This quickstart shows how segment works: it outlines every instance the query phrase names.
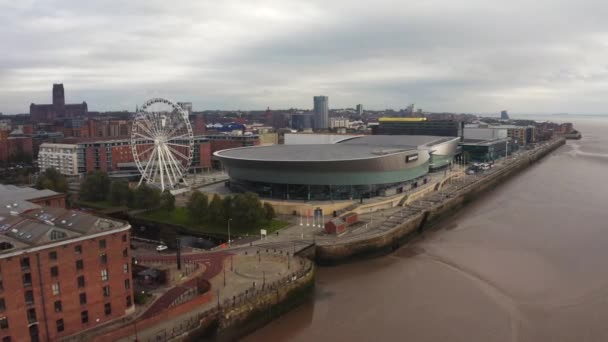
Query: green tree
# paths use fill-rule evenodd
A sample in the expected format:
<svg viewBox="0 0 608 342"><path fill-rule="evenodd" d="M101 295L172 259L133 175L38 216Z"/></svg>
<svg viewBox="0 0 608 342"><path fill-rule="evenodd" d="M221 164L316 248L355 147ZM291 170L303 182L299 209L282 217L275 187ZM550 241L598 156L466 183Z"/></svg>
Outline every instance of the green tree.
<svg viewBox="0 0 608 342"><path fill-rule="evenodd" d="M232 210L233 202L233 196L225 196L223 199L223 223L227 222L229 218L231 218L232 213L233 209Z"/></svg>
<svg viewBox="0 0 608 342"><path fill-rule="evenodd" d="M265 213L265 219L270 222L272 219L276 217L276 214L274 208L270 203L266 202L264 202L263 206Z"/></svg>
<svg viewBox="0 0 608 342"><path fill-rule="evenodd" d="M196 223L202 223L206 221L208 217L208 200L207 196L199 191L194 191L191 195L187 203L187 209L189 217Z"/></svg>
<svg viewBox="0 0 608 342"><path fill-rule="evenodd" d="M109 199L113 205L128 206L132 201L132 192L127 181L121 180L111 182L109 194Z"/></svg>
<svg viewBox="0 0 608 342"><path fill-rule="evenodd" d="M132 206L136 208L148 209L152 209L157 208L160 204L160 197L161 193L159 189L151 187L146 184L141 184L135 191L133 197L133 202Z"/></svg>
<svg viewBox="0 0 608 342"><path fill-rule="evenodd" d="M265 212L257 194L249 192L244 194L239 194L234 197L233 201L231 217L234 222L234 226L241 230L252 231L258 228L263 224L265 217Z"/></svg>
<svg viewBox="0 0 608 342"><path fill-rule="evenodd" d="M86 201L103 201L107 199L109 194L110 186L110 180L106 172L100 171L89 172L84 181L81 185L80 192L80 198Z"/></svg>
<svg viewBox="0 0 608 342"><path fill-rule="evenodd" d="M212 199L209 205L208 215L209 217L209 221L215 224L221 225L226 222L224 203L220 196L217 194L215 194Z"/></svg>
<svg viewBox="0 0 608 342"><path fill-rule="evenodd" d="M160 208L167 211L167 212L171 212L175 210L175 198L173 194L171 194L171 192L167 190L165 190L160 196Z"/></svg>
<svg viewBox="0 0 608 342"><path fill-rule="evenodd" d="M36 184L36 189L47 189L62 193L66 193L68 190L68 183L66 177L53 168L49 168L39 175Z"/></svg>

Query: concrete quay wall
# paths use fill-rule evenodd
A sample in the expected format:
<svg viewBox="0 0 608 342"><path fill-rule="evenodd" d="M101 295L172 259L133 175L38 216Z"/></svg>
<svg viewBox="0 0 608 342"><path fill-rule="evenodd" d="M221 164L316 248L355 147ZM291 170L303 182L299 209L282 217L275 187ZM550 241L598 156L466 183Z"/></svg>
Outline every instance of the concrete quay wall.
<svg viewBox="0 0 608 342"><path fill-rule="evenodd" d="M381 232L373 236L341 241L331 244L316 245L316 261L320 264L335 264L347 261L367 255L386 253L394 250L417 233L422 231L425 226L451 214L476 198L482 193L490 189L534 163L566 143L563 137L550 142L546 145L540 147L527 156L520 156L518 160L513 161L491 174L480 176L479 180L457 191L439 203L424 210L389 231Z"/></svg>
<svg viewBox="0 0 608 342"><path fill-rule="evenodd" d="M251 291L244 296L237 297L233 300L227 300L216 310L211 314L201 319L201 327L187 334L180 340L193 342L202 340L223 341L234 341L252 332L305 301L313 291L315 282L315 267L313 262L307 259L295 257L293 261L302 263L305 267L288 278L265 286L266 287Z"/></svg>

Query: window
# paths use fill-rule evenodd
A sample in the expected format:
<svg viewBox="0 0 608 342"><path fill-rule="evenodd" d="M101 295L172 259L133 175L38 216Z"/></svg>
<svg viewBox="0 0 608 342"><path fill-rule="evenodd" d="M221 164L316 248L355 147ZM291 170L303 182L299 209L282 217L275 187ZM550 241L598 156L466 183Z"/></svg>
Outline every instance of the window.
<svg viewBox="0 0 608 342"><path fill-rule="evenodd" d="M49 259L52 260L57 260L57 253L56 251L52 251L50 252L49 253Z"/></svg>
<svg viewBox="0 0 608 342"><path fill-rule="evenodd" d="M125 285L125 289L130 289L130 281L129 279L125 279L124 283Z"/></svg>
<svg viewBox="0 0 608 342"><path fill-rule="evenodd" d="M52 268L51 266L50 272L52 277L58 277L58 268L57 266L53 266Z"/></svg>
<svg viewBox="0 0 608 342"><path fill-rule="evenodd" d="M132 306L132 300L131 296L127 296L126 299L126 306L128 307Z"/></svg>
<svg viewBox="0 0 608 342"><path fill-rule="evenodd" d="M0 317L0 329L5 330L3 329L8 329L9 327L8 319L6 317L2 317L1 319Z"/></svg>
<svg viewBox="0 0 608 342"><path fill-rule="evenodd" d="M60 319L56 321L56 324L57 332L63 332L64 330L64 323L63 319Z"/></svg>
<svg viewBox="0 0 608 342"><path fill-rule="evenodd" d="M5 311L6 307L4 298L0 298L0 311Z"/></svg>
<svg viewBox="0 0 608 342"><path fill-rule="evenodd" d="M99 243L99 248L101 249L105 249L106 247L106 240L104 239L102 240L100 240Z"/></svg>
<svg viewBox="0 0 608 342"><path fill-rule="evenodd" d="M124 249L123 250L123 257L128 257L128 249L126 248Z"/></svg>
<svg viewBox="0 0 608 342"><path fill-rule="evenodd" d="M32 281L31 274L29 273L27 273L23 275L23 280L24 286L30 286L32 285Z"/></svg>
<svg viewBox="0 0 608 342"><path fill-rule="evenodd" d="M30 262L29 257L26 257L21 259L21 265L22 269L29 269L30 267Z"/></svg>
<svg viewBox="0 0 608 342"><path fill-rule="evenodd" d="M104 306L104 311L106 316L109 315L111 315L112 310L111 309L111 303L106 303Z"/></svg>
<svg viewBox="0 0 608 342"><path fill-rule="evenodd" d="M122 236L122 241L125 242L127 241L127 236L128 235L124 234Z"/></svg>
<svg viewBox="0 0 608 342"><path fill-rule="evenodd" d="M107 255L106 253L102 253L101 255L100 253L100 260L101 264L107 264Z"/></svg>
<svg viewBox="0 0 608 342"><path fill-rule="evenodd" d="M108 273L107 269L103 269L102 271L101 269L101 280L104 281L108 281Z"/></svg>
<svg viewBox="0 0 608 342"><path fill-rule="evenodd" d="M81 323L88 323L89 318L88 317L88 311L86 310L81 312Z"/></svg>
<svg viewBox="0 0 608 342"><path fill-rule="evenodd" d="M55 312L62 312L62 302L60 301L55 301L54 304L54 308Z"/></svg>
<svg viewBox="0 0 608 342"><path fill-rule="evenodd" d="M77 282L78 288L84 288L85 286L85 280L84 276L80 276L77 278Z"/></svg>
<svg viewBox="0 0 608 342"><path fill-rule="evenodd" d="M77 254L81 254L82 252L82 246L80 245L78 245L74 247L75 253Z"/></svg>
<svg viewBox="0 0 608 342"><path fill-rule="evenodd" d="M36 312L34 308L31 308L27 310L27 317L28 323L33 323L37 321Z"/></svg>
<svg viewBox="0 0 608 342"><path fill-rule="evenodd" d="M6 336L2 338L2 342L11 342L11 336Z"/></svg>
<svg viewBox="0 0 608 342"><path fill-rule="evenodd" d="M80 304L82 305L87 304L87 298L86 293L80 293L79 296Z"/></svg>
<svg viewBox="0 0 608 342"><path fill-rule="evenodd" d="M52 286L52 291L53 295L59 295L60 293L60 287L59 283L53 283Z"/></svg>
<svg viewBox="0 0 608 342"><path fill-rule="evenodd" d="M126 273L124 274L128 273L129 269L129 267L128 263L124 263L126 264L123 264L123 273Z"/></svg>
<svg viewBox="0 0 608 342"><path fill-rule="evenodd" d="M105 297L109 297L110 295L110 290L109 285L108 287L107 285L103 287L103 296Z"/></svg>
<svg viewBox="0 0 608 342"><path fill-rule="evenodd" d="M34 304L34 298L33 291L31 290L27 290L25 293L25 303L29 305Z"/></svg>
<svg viewBox="0 0 608 342"><path fill-rule="evenodd" d="M0 279L0 291L4 290L3 285L3 281L4 280Z"/></svg>
<svg viewBox="0 0 608 342"><path fill-rule="evenodd" d="M76 269L79 270L83 270L84 266L84 264L83 260L80 259L76 261Z"/></svg>

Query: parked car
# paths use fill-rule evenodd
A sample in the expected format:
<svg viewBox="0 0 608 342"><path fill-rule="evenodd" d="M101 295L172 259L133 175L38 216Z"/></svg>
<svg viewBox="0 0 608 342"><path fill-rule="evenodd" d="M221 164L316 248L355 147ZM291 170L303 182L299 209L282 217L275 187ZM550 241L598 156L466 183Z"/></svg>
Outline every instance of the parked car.
<svg viewBox="0 0 608 342"><path fill-rule="evenodd" d="M169 248L165 245L158 245L156 248L157 251L160 252L167 250Z"/></svg>

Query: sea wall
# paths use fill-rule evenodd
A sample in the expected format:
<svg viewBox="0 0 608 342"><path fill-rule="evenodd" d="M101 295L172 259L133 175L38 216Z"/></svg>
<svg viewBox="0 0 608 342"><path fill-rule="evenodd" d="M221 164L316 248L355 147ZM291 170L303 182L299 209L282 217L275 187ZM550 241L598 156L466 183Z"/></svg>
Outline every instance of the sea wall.
<svg viewBox="0 0 608 342"><path fill-rule="evenodd" d="M313 291L315 280L315 267L312 261L302 258L295 258L296 262L302 263L303 267L300 271L294 273L288 278L265 286L247 294L224 302L213 314L203 318L201 322L201 327L190 332L183 340L192 342L204 340L223 341L234 341L257 329L305 301Z"/></svg>
<svg viewBox="0 0 608 342"><path fill-rule="evenodd" d="M513 160L491 174L480 176L479 180L467 186L460 189L442 201L424 210L392 229L369 237L355 238L330 244L316 245L316 261L320 264L334 264L371 254L378 254L390 252L415 235L423 230L425 226L451 214L478 197L479 195L521 171L561 146L566 143L564 138L559 138L539 147L528 156L520 156L518 160Z"/></svg>

